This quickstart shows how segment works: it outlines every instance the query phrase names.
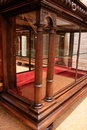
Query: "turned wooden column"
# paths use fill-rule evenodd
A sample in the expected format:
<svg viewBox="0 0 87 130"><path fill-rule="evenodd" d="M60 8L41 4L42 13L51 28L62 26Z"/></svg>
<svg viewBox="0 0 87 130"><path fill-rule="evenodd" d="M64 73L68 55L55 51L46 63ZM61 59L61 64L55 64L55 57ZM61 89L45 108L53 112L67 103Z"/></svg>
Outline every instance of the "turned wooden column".
<svg viewBox="0 0 87 130"><path fill-rule="evenodd" d="M55 28L51 27L50 29L49 40L48 56L48 60L47 73L46 86L46 100L48 101L52 101L53 97L53 83L54 71L54 67L55 53L55 48L56 34Z"/></svg>
<svg viewBox="0 0 87 130"><path fill-rule="evenodd" d="M31 30L29 30L29 45L28 49L29 55L29 71L31 71Z"/></svg>
<svg viewBox="0 0 87 130"><path fill-rule="evenodd" d="M0 42L1 46L0 47L1 47L2 59L1 58L2 65L2 69L1 67L2 71L2 75L3 83L3 89L5 93L7 90L8 85L9 87L8 82L8 74L7 61L7 22L5 18L4 20L4 17L0 15Z"/></svg>
<svg viewBox="0 0 87 130"><path fill-rule="evenodd" d="M72 33L74 32L70 33L70 40L69 53L68 66L68 67L72 67L72 61L73 51L74 39L74 33Z"/></svg>
<svg viewBox="0 0 87 130"><path fill-rule="evenodd" d="M7 36L7 55L8 69L8 77L9 89L17 88L16 87L16 49L14 48L16 48L15 44L16 30L16 18L14 17L12 18L7 19L7 31L8 29Z"/></svg>
<svg viewBox="0 0 87 130"><path fill-rule="evenodd" d="M36 104L34 104L36 108L41 108L42 106L42 73L43 69L42 71L43 65L43 25L38 25L37 28L37 37L36 46L35 61L35 79L34 94L34 103Z"/></svg>

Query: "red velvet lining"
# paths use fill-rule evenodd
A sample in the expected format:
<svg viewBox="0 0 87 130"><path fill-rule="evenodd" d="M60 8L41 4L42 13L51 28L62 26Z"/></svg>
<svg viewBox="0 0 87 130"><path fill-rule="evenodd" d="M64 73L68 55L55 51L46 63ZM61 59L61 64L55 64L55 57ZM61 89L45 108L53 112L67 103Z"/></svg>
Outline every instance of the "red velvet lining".
<svg viewBox="0 0 87 130"><path fill-rule="evenodd" d="M28 72L17 74L17 87L19 87L29 83L33 83L34 81L34 71L30 71ZM54 72L55 74L63 72L67 70L67 68L57 67L55 65L54 70ZM43 68L43 78L47 77L46 76L47 68Z"/></svg>
<svg viewBox="0 0 87 130"><path fill-rule="evenodd" d="M34 71L29 71L31 72L28 72L17 74L17 87L30 83L34 82Z"/></svg>
<svg viewBox="0 0 87 130"><path fill-rule="evenodd" d="M19 87L29 83L33 83L34 81L34 71L30 71L28 72L17 74L17 87ZM47 77L46 76L46 72L43 72L43 78Z"/></svg>

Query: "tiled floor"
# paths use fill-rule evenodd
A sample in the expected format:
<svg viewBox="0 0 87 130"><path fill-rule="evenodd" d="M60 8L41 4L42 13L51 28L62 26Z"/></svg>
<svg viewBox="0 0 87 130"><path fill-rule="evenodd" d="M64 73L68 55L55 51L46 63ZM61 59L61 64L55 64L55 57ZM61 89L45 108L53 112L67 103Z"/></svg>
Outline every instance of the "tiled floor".
<svg viewBox="0 0 87 130"><path fill-rule="evenodd" d="M66 111L61 117L54 122L54 125L53 130L87 130L87 91L81 98ZM11 115L9 114L0 107L0 130L32 130L26 126L21 122L17 119Z"/></svg>

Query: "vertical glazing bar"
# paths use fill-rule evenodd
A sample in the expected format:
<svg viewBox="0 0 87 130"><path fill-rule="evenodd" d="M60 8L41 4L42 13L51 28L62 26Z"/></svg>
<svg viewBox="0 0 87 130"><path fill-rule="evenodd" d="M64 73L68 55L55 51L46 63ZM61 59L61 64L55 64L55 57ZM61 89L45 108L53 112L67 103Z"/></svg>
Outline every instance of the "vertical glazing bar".
<svg viewBox="0 0 87 130"><path fill-rule="evenodd" d="M79 57L80 47L81 35L81 26L79 32L79 33L78 46L77 54L76 67L76 71L75 82L77 79L78 67Z"/></svg>

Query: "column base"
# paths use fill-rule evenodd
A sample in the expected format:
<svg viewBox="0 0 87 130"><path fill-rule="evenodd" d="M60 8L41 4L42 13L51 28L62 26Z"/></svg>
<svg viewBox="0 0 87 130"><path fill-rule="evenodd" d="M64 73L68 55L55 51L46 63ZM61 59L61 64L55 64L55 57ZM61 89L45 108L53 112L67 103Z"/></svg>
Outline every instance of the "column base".
<svg viewBox="0 0 87 130"><path fill-rule="evenodd" d="M46 96L45 101L50 102L54 101L53 100L53 97L47 97Z"/></svg>
<svg viewBox="0 0 87 130"><path fill-rule="evenodd" d="M43 105L41 104L34 104L34 108L38 109L42 108Z"/></svg>

